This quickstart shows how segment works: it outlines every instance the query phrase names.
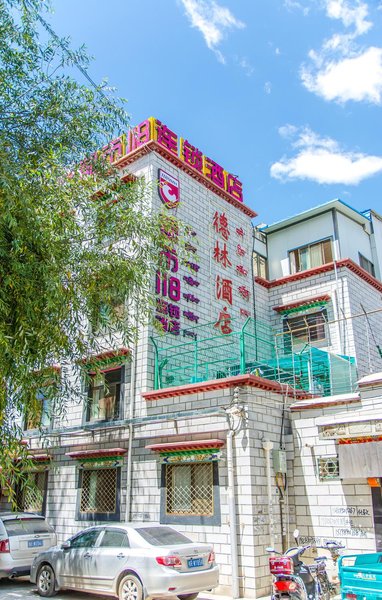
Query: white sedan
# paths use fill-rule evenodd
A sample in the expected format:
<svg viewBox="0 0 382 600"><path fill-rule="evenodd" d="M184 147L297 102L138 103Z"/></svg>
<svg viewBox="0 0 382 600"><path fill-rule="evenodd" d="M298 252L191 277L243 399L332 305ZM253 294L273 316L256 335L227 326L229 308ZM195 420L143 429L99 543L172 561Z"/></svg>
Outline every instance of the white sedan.
<svg viewBox="0 0 382 600"><path fill-rule="evenodd" d="M44 597L52 597L59 589L70 589L85 592L105 594L117 597L121 600L145 600L153 598L163 598L176 597L182 600L194 600L199 592L215 588L218 584L219 572L212 546L204 543L195 543L169 526L145 523L93 526L74 536L60 546L52 548L38 555L33 562L31 570L31 582L37 584L38 593Z"/></svg>

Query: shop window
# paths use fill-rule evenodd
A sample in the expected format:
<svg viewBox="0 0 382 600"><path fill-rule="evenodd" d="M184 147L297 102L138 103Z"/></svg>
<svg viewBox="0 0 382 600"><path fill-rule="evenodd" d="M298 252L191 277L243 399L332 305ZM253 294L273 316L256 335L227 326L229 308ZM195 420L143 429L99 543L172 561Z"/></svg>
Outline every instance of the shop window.
<svg viewBox="0 0 382 600"><path fill-rule="evenodd" d="M85 468L80 470L79 475L79 486L78 501L77 520L119 520L120 510L120 468Z"/></svg>
<svg viewBox="0 0 382 600"><path fill-rule="evenodd" d="M375 273L374 264L360 253L359 254L359 263L361 267L373 276L375 276Z"/></svg>
<svg viewBox="0 0 382 600"><path fill-rule="evenodd" d="M105 421L112 421L121 418L121 400L123 385L124 371L124 367L117 367L119 368L103 372L92 375L88 392L88 400L86 410L86 421L90 423Z"/></svg>
<svg viewBox="0 0 382 600"><path fill-rule="evenodd" d="M259 254L255 252L253 254L253 267L254 277L258 276L263 278L266 279L268 278L268 274L267 259Z"/></svg>
<svg viewBox="0 0 382 600"><path fill-rule="evenodd" d="M316 243L307 245L296 249L289 252L290 268L291 274L321 266L321 265L329 263L333 261L332 242L329 238Z"/></svg>
<svg viewBox="0 0 382 600"><path fill-rule="evenodd" d="M29 472L25 480L17 486L16 493L16 505L18 511L32 512L43 515L45 512L47 488L48 472L46 469L41 471Z"/></svg>
<svg viewBox="0 0 382 600"><path fill-rule="evenodd" d="M285 336L285 344L290 350L294 345L309 344L315 345L327 341L327 312L325 308L319 312L291 317L289 316L284 319L283 327Z"/></svg>
<svg viewBox="0 0 382 600"><path fill-rule="evenodd" d="M174 465L163 465L163 512L161 521L167 523L173 522L186 523L214 523L220 515L218 496L218 469L216 461L201 463Z"/></svg>
<svg viewBox="0 0 382 600"><path fill-rule="evenodd" d="M322 481L339 479L339 461L337 456L332 456L330 457L322 457L317 459L318 472L319 480Z"/></svg>

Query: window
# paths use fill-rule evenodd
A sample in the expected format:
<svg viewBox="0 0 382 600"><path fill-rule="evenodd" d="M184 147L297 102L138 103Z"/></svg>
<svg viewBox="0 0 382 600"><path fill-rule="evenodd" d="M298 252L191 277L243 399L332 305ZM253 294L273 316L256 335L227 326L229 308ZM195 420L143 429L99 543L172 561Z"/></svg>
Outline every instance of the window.
<svg viewBox="0 0 382 600"><path fill-rule="evenodd" d="M32 512L39 514L44 514L45 512L46 496L48 471L46 470L29 473L26 480L17 487L16 492L16 500L17 510L21 511Z"/></svg>
<svg viewBox="0 0 382 600"><path fill-rule="evenodd" d="M319 480L322 481L334 479L339 479L339 461L337 456L330 456L332 457L318 458L318 472Z"/></svg>
<svg viewBox="0 0 382 600"><path fill-rule="evenodd" d="M359 260L360 266L373 276L375 276L375 273L374 264L360 253L359 254Z"/></svg>
<svg viewBox="0 0 382 600"><path fill-rule="evenodd" d="M163 465L162 481L161 523L220 524L220 513L218 479L218 466L216 462L199 463L174 465Z"/></svg>
<svg viewBox="0 0 382 600"><path fill-rule="evenodd" d="M126 548L130 546L128 538L126 531L118 529L106 529L101 541L98 547L122 548Z"/></svg>
<svg viewBox="0 0 382 600"><path fill-rule="evenodd" d="M101 468L90 469L81 469L79 473L79 488L77 518L80 520L119 520L120 506L119 508L120 496L120 468Z"/></svg>
<svg viewBox="0 0 382 600"><path fill-rule="evenodd" d="M51 422L50 407L50 403L49 399L45 396L43 392L38 393L35 401L29 406L29 410L25 413L24 422L24 430L30 430L42 428L46 428L50 427Z"/></svg>
<svg viewBox="0 0 382 600"><path fill-rule="evenodd" d="M294 344L306 343L308 344L322 341L326 341L327 337L326 331L327 313L325 309L323 311L292 317L287 317L284 321L284 332L287 333L286 340L289 340L289 345Z"/></svg>
<svg viewBox="0 0 382 600"><path fill-rule="evenodd" d="M119 368L94 375L89 386L88 401L86 413L86 422L112 421L120 418L121 393L124 374L124 367Z"/></svg>
<svg viewBox="0 0 382 600"><path fill-rule="evenodd" d="M94 547L99 535L101 531L100 529L90 529L83 533L82 533L71 540L70 545L71 548L90 548Z"/></svg>
<svg viewBox="0 0 382 600"><path fill-rule="evenodd" d="M290 268L291 274L295 273L316 267L329 263L333 261L332 247L332 243L330 239L325 240L298 248L289 252Z"/></svg>
<svg viewBox="0 0 382 600"><path fill-rule="evenodd" d="M268 277L267 259L255 252L253 254L253 267L254 277L258 276L267 279Z"/></svg>
<svg viewBox="0 0 382 600"><path fill-rule="evenodd" d="M189 543L192 543L192 541L184 535L169 527L165 527L147 527L137 528L136 531L149 543L154 546L175 545L181 545Z"/></svg>
<svg viewBox="0 0 382 600"><path fill-rule="evenodd" d="M259 229L255 227L254 230L254 235L255 239L256 239L262 242L262 243L266 243L266 234L264 233Z"/></svg>

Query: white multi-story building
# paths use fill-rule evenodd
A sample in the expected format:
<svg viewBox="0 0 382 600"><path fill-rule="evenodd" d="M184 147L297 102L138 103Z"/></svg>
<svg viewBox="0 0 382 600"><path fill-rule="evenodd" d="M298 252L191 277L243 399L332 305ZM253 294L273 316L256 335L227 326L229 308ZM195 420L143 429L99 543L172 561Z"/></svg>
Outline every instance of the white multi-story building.
<svg viewBox="0 0 382 600"><path fill-rule="evenodd" d="M324 416L321 406L337 407L360 397L356 379L382 369L378 341L382 343L381 312L381 218L373 212L361 214L337 200L274 225L255 228L253 256L253 211L244 204L240 180L157 120L151 117L127 136L114 141L112 155L122 174L129 172L153 184L152 205L155 210L163 208L187 224L186 257L176 250L176 231L167 231L174 248L166 251L167 271L155 276L156 314L166 334L158 337L147 327L134 348L123 348L114 342L103 354L83 361L87 389L68 409L66 419L45 417L43 438L33 422L25 423L25 435L36 464L34 477L43 494L43 500L20 495L20 505L28 509L38 502L62 539L90 524L107 521L150 520L170 523L199 541L213 541L221 571L221 589L232 588L233 597L266 594L270 583L265 545L285 543L297 520L304 537L318 537L335 532L314 519L320 502L320 487L326 496L330 485L336 485L336 506L347 506L347 497L339 492L338 482L321 483L320 472L311 473L311 465L302 458L306 453L293 439L292 429L311 446L322 443L316 413ZM362 549L362 539L341 535L350 548ZM332 441L319 458L330 457L326 468L335 463ZM370 524L369 547L375 542L374 527ZM330 511L325 514L335 520L338 513ZM315 505L309 486L315 485ZM317 411L305 421L309 410Z"/></svg>

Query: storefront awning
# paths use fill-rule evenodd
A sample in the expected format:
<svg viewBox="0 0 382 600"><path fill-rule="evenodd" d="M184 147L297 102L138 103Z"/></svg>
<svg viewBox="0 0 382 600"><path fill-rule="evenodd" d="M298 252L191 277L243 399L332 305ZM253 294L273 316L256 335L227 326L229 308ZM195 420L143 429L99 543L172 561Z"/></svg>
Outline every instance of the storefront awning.
<svg viewBox="0 0 382 600"><path fill-rule="evenodd" d="M359 443L339 443L338 447L339 457L339 473L341 479L369 478L382 476L382 440L370 441Z"/></svg>

